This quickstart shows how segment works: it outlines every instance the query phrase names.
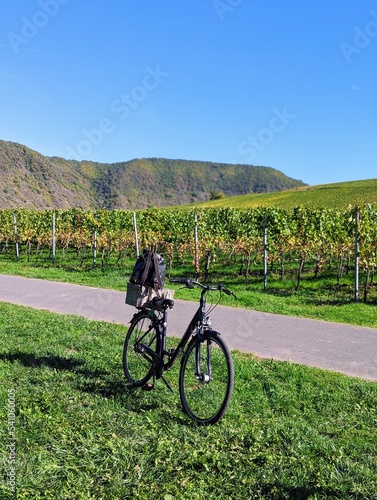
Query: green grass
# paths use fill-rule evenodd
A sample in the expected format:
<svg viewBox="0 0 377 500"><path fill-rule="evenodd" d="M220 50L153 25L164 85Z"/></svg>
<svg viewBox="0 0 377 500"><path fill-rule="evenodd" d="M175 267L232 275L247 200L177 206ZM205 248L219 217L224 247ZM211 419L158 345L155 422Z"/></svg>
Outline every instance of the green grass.
<svg viewBox="0 0 377 500"><path fill-rule="evenodd" d="M354 206L360 206L366 203L377 203L377 179L371 179L365 180L301 187L279 192L252 194L237 196L199 203L182 206L178 208L192 208L196 206L203 208L225 208L229 207L238 208L250 208L260 206L275 206L279 208L291 209L299 205L303 205L309 207L325 207L337 209L346 209L349 205Z"/></svg>
<svg viewBox="0 0 377 500"><path fill-rule="evenodd" d="M89 266L58 266L54 267L50 263L40 264L28 263L24 261L16 262L2 259L0 255L0 273L33 278L50 280L108 289L112 289L125 291L127 282L130 272L130 268L108 266L103 272L100 268L93 269Z"/></svg>
<svg viewBox="0 0 377 500"><path fill-rule="evenodd" d="M0 432L2 444L0 498L14 498L7 492L9 456L6 447L11 441L8 430L8 390L15 389L16 429L17 498L22 499L201 499L319 499L326 498L375 500L377 479L377 384L291 363L256 359L251 355L234 352L235 372L235 390L229 410L217 425L207 428L198 427L182 413L177 387L178 366L166 375L175 390L171 394L161 381L153 392L131 389L125 381L121 365L124 327L3 304L0 308Z"/></svg>

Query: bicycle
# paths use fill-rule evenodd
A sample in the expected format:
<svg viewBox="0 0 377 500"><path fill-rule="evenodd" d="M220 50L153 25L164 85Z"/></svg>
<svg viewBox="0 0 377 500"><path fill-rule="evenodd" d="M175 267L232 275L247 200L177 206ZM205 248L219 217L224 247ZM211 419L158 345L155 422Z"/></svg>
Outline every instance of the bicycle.
<svg viewBox="0 0 377 500"><path fill-rule="evenodd" d="M155 389L157 379L161 378L171 391L172 389L164 377L164 372L169 370L182 354L179 378L179 393L184 412L200 425L215 424L223 415L229 406L234 384L234 369L230 350L217 331L211 328L211 319L208 315L217 304L206 313L206 293L215 290L228 295L236 296L223 285L211 286L186 278L170 279L171 283L179 283L190 289L197 287L202 289L198 308L176 348L167 350L166 346L168 309L172 309L174 302L170 299L153 299L149 308L136 313L133 317L124 343L123 358L123 367L125 375L133 386L148 389ZM153 377L153 384L148 383Z"/></svg>

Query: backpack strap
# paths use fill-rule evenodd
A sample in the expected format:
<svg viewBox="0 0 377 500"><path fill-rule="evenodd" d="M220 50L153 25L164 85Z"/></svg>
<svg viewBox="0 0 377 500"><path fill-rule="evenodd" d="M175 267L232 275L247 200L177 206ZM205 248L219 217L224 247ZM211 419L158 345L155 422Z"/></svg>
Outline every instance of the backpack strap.
<svg viewBox="0 0 377 500"><path fill-rule="evenodd" d="M159 255L156 253L153 254L154 266L155 274L157 281L159 290L163 290L162 278L161 277L159 265L158 259L159 261Z"/></svg>
<svg viewBox="0 0 377 500"><path fill-rule="evenodd" d="M145 267L143 273L140 283L141 286L144 286L146 280L148 276L151 265L152 257L152 252L150 251L149 250L148 254Z"/></svg>

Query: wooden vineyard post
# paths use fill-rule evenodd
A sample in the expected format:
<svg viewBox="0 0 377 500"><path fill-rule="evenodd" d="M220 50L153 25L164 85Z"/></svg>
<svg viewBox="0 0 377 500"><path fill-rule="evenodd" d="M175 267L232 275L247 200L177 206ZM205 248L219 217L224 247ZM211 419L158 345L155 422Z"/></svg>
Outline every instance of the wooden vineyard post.
<svg viewBox="0 0 377 500"><path fill-rule="evenodd" d="M138 234L137 225L136 216L136 212L133 212L133 218L134 228L135 238L136 254L137 259L139 256L139 251Z"/></svg>
<svg viewBox="0 0 377 500"><path fill-rule="evenodd" d="M357 206L355 209L355 273L354 296L354 301L358 303L359 297L359 242L359 226L360 214L359 209Z"/></svg>
<svg viewBox="0 0 377 500"><path fill-rule="evenodd" d="M15 241L16 257L17 262L19 259L19 251L18 236L17 225L17 221L16 212L13 213L14 229Z"/></svg>
<svg viewBox="0 0 377 500"><path fill-rule="evenodd" d="M94 233L93 250L93 263L92 268L95 269L96 269L97 265L97 230L95 230Z"/></svg>
<svg viewBox="0 0 377 500"><path fill-rule="evenodd" d="M56 215L54 211L52 214L52 264L55 265L56 263Z"/></svg>
<svg viewBox="0 0 377 500"><path fill-rule="evenodd" d="M263 262L263 284L264 292L267 288L267 274L268 270L267 263L268 259L267 238L267 217L265 214L264 218L263 231L263 255L264 253Z"/></svg>
<svg viewBox="0 0 377 500"><path fill-rule="evenodd" d="M200 271L199 258L198 237L198 222L197 213L195 213L194 218L195 223L194 226L194 247L195 257L194 255L195 263L195 275L196 279L198 279Z"/></svg>

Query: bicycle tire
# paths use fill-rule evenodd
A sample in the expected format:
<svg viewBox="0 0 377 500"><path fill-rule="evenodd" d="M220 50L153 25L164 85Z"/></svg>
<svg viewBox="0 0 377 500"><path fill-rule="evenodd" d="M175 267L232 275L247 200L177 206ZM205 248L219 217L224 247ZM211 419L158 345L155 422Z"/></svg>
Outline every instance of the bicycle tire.
<svg viewBox="0 0 377 500"><path fill-rule="evenodd" d="M152 357L144 350L144 345L156 353L157 343L157 334L150 317L148 311L143 311L135 317L130 326L125 339L123 353L123 368L125 376L135 387L142 386L152 377L154 369L154 363Z"/></svg>
<svg viewBox="0 0 377 500"><path fill-rule="evenodd" d="M204 338L201 342L195 337L192 338L182 359L181 364L179 380L179 388L181 401L184 412L200 425L208 425L216 423L223 415L227 409L230 401L234 385L234 369L232 357L228 347L217 332L210 331L205 333ZM209 354L211 359L212 379L207 381L200 380L196 373L196 354L198 347L200 351L200 371L204 370L203 373L208 371L207 365Z"/></svg>

